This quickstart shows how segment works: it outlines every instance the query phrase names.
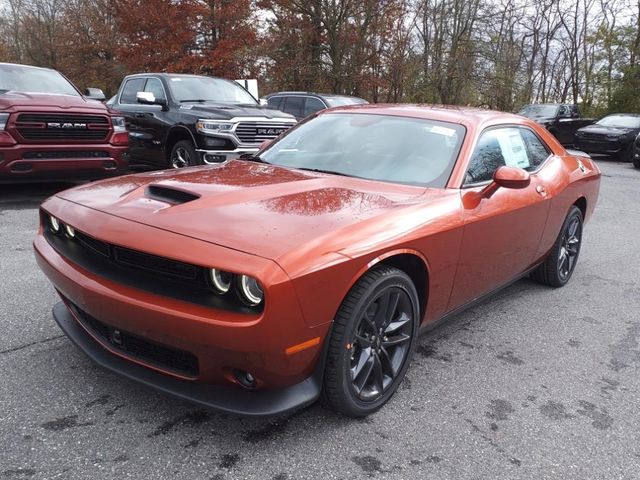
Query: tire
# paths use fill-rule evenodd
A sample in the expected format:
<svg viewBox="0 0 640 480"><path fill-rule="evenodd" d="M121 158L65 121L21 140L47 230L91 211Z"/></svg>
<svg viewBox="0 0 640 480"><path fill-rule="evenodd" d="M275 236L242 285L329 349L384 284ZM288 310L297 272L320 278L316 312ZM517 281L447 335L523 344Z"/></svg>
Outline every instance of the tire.
<svg viewBox="0 0 640 480"><path fill-rule="evenodd" d="M640 158L635 158L633 162L634 167L638 169L640 169Z"/></svg>
<svg viewBox="0 0 640 480"><path fill-rule="evenodd" d="M401 270L387 266L378 266L363 275L347 294L336 316L330 336L324 376L323 399L331 408L345 415L356 418L367 416L382 407L394 394L403 378L410 363L416 344L420 312L417 292L411 279Z"/></svg>
<svg viewBox="0 0 640 480"><path fill-rule="evenodd" d="M582 239L582 233L584 220L580 209L573 205L570 210L563 224L557 239L554 245L542 264L531 274L532 279L542 284L558 288L567 284L572 275L578 260Z"/></svg>
<svg viewBox="0 0 640 480"><path fill-rule="evenodd" d="M623 152L618 155L618 157L619 161L628 163L633 161L633 141Z"/></svg>
<svg viewBox="0 0 640 480"><path fill-rule="evenodd" d="M199 165L203 165L198 155L192 142L188 140L181 140L174 145L170 153L168 160L168 164L170 168L184 168Z"/></svg>

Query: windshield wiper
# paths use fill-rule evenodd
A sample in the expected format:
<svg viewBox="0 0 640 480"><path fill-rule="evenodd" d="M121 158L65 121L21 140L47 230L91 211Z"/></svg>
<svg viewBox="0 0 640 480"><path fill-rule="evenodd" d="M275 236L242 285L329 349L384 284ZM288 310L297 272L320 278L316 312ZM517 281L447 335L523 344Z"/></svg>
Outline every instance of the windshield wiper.
<svg viewBox="0 0 640 480"><path fill-rule="evenodd" d="M346 173L330 170L314 168L304 167L292 167L301 170L309 171L318 173L322 173L336 175L357 178L356 176L347 174Z"/></svg>
<svg viewBox="0 0 640 480"><path fill-rule="evenodd" d="M213 101L214 100L204 99L189 99L185 100L180 100L180 103L189 103L187 102L201 103L209 101Z"/></svg>

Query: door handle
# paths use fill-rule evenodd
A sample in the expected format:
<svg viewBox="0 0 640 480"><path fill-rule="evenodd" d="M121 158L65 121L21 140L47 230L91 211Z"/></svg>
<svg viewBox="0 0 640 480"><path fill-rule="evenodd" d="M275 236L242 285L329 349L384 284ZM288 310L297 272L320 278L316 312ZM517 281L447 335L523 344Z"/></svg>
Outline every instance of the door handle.
<svg viewBox="0 0 640 480"><path fill-rule="evenodd" d="M539 186L536 187L536 192L540 195L544 197L547 195L547 192L544 186L539 185Z"/></svg>

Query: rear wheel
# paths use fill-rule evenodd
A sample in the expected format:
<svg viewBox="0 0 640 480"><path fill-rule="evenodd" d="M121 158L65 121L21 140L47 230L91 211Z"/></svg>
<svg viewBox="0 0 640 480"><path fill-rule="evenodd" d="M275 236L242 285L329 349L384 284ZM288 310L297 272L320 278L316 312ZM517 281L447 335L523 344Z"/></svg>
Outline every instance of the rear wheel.
<svg viewBox="0 0 640 480"><path fill-rule="evenodd" d="M335 319L331 335L324 380L324 399L335 410L352 417L363 417L377 410L391 398L405 374L415 347L419 320L418 296L411 279L402 271L393 267L379 266L366 273L354 286L345 298Z"/></svg>
<svg viewBox="0 0 640 480"><path fill-rule="evenodd" d="M581 210L574 205L571 208L565 220L555 244L543 263L531 274L532 278L540 283L555 287L562 287L568 282L572 275L578 260L581 245L583 221Z"/></svg>
<svg viewBox="0 0 640 480"><path fill-rule="evenodd" d="M169 166L172 168L181 168L199 165L202 164L195 149L192 142L188 140L181 140L174 145L169 156Z"/></svg>

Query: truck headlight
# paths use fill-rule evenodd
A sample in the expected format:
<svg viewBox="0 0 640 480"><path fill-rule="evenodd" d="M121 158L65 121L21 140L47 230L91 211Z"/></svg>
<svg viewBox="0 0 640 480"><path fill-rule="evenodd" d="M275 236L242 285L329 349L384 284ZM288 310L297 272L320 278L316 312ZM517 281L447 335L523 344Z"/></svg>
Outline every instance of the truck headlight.
<svg viewBox="0 0 640 480"><path fill-rule="evenodd" d="M241 299L250 306L257 306L262 302L264 295L262 288L256 279L247 275L240 275L238 279L238 285Z"/></svg>
<svg viewBox="0 0 640 480"><path fill-rule="evenodd" d="M6 125L10 114L8 113L0 113L0 131L2 131L6 129Z"/></svg>
<svg viewBox="0 0 640 480"><path fill-rule="evenodd" d="M196 122L196 130L200 133L204 134L208 134L229 133L233 127L233 123L229 122L220 121L204 119L201 119Z"/></svg>
<svg viewBox="0 0 640 480"><path fill-rule="evenodd" d="M126 132L126 127L125 118L123 117L112 117L112 125L115 133L122 133Z"/></svg>

